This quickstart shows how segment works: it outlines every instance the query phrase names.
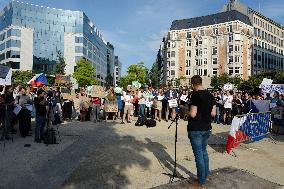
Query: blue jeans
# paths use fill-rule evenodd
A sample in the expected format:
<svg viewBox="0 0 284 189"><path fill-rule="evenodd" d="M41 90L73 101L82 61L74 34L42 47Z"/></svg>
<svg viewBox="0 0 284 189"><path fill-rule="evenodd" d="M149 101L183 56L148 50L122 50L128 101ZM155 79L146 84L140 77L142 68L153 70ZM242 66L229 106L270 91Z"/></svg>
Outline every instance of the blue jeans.
<svg viewBox="0 0 284 189"><path fill-rule="evenodd" d="M215 123L219 124L220 122L220 107L216 107L216 115L214 121Z"/></svg>
<svg viewBox="0 0 284 189"><path fill-rule="evenodd" d="M46 116L36 116L36 121L35 136L35 140L38 140L43 139L44 133L44 129L46 121Z"/></svg>
<svg viewBox="0 0 284 189"><path fill-rule="evenodd" d="M190 131L188 134L188 136L190 140L192 148L195 158L196 166L197 170L197 174L198 180L200 184L205 184L206 177L209 175L209 159L206 147L207 147L209 136L210 138L211 131Z"/></svg>
<svg viewBox="0 0 284 189"><path fill-rule="evenodd" d="M145 104L139 104L139 116L145 116Z"/></svg>

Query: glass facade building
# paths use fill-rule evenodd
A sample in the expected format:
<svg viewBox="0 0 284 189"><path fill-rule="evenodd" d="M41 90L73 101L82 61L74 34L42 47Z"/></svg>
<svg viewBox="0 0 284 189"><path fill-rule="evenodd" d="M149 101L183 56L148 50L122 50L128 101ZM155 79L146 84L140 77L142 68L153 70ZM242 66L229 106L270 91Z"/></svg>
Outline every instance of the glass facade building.
<svg viewBox="0 0 284 189"><path fill-rule="evenodd" d="M107 42L103 39L102 35L93 23L83 12L58 9L40 6L16 1L11 1L0 14L0 63L10 65L13 69L30 70L38 72L50 73L54 71L57 60L57 56L59 51L63 54L66 62L66 74L72 74L76 68L76 61L83 57L91 61L94 67L96 67L95 76L103 83L107 74L107 57L108 47Z"/></svg>

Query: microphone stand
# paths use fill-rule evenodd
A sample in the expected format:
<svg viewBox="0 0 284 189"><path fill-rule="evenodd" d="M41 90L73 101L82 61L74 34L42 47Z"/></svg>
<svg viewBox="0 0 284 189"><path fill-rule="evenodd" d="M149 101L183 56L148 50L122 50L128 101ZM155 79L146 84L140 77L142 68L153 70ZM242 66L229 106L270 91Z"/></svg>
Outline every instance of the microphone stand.
<svg viewBox="0 0 284 189"><path fill-rule="evenodd" d="M168 129L170 129L170 128L175 121L175 148L174 146L175 151L174 154L175 152L174 157L174 168L172 173L171 174L167 173L163 173L164 175L171 176L169 183L172 183L173 182L175 178L186 179L182 176L178 176L177 173L176 169L177 165L177 130L178 126L179 114L176 114L176 116L169 126Z"/></svg>

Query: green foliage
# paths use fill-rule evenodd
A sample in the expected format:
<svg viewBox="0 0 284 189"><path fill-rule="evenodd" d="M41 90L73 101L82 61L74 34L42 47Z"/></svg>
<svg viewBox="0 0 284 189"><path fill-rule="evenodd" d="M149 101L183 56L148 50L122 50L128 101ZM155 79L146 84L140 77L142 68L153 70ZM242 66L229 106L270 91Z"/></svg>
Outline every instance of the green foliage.
<svg viewBox="0 0 284 189"><path fill-rule="evenodd" d="M13 71L11 81L12 79L12 83L13 85L17 85L26 86L27 85L27 81L28 83L32 78L34 75L31 71L27 71L15 70L17 71Z"/></svg>
<svg viewBox="0 0 284 189"><path fill-rule="evenodd" d="M57 52L57 63L55 69L55 73L58 74L65 75L65 69L66 65L65 60L62 54L58 49Z"/></svg>
<svg viewBox="0 0 284 189"><path fill-rule="evenodd" d="M220 76L213 76L211 79L211 85L214 89L218 89L223 87L224 84L229 83L234 84L239 90L244 91L249 91L254 93L258 93L260 89L259 88L259 87L261 83L264 78L272 79L274 84L284 84L284 71L270 71L268 72L263 72L259 74L256 74L250 77L249 78L247 81L243 81L240 77L229 77L229 75L228 74L224 74Z"/></svg>
<svg viewBox="0 0 284 189"><path fill-rule="evenodd" d="M156 88L160 87L160 72L156 64L153 64L153 65L149 73L149 77L152 83L152 86Z"/></svg>
<svg viewBox="0 0 284 189"><path fill-rule="evenodd" d="M76 69L74 73L73 72L73 76L77 81L79 85L79 87L83 87L93 85L98 84L98 82L94 77L94 73L95 69L92 65L91 62L83 58L82 58L77 62L76 63Z"/></svg>
<svg viewBox="0 0 284 189"><path fill-rule="evenodd" d="M128 87L127 86L132 84L132 81L137 81L142 84L142 86L146 84L148 80L148 69L145 67L143 62L141 62L136 64L130 65L127 69L127 75L125 76L120 79L120 86L124 88Z"/></svg>

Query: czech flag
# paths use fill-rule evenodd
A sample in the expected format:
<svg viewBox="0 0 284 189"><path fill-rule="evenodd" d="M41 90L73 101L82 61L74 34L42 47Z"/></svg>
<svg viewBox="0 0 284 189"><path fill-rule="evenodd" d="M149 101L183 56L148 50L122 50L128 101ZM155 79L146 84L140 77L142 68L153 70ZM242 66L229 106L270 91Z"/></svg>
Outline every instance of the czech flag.
<svg viewBox="0 0 284 189"><path fill-rule="evenodd" d="M257 141L261 140L266 137L269 132L269 128L271 127L271 114L272 113L268 112L269 108L269 101L259 100L254 100L256 101L251 101L250 112L242 117L234 117L230 128L230 132L227 140L226 149L227 153L230 153L231 149L237 147L241 142L249 140L252 141Z"/></svg>
<svg viewBox="0 0 284 189"><path fill-rule="evenodd" d="M34 87L39 87L44 85L48 85L47 78L46 80L45 74L41 73L40 74L36 74L28 83L30 85Z"/></svg>

